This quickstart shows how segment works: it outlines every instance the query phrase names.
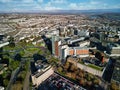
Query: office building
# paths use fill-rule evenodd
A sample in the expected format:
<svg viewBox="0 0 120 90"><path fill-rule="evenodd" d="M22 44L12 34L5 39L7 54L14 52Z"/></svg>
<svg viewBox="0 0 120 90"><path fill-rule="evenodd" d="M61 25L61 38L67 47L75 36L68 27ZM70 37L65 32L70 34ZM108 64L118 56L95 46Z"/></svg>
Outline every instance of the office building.
<svg viewBox="0 0 120 90"><path fill-rule="evenodd" d="M89 56L89 48L85 47L71 47L73 48L69 48L69 52L68 55L72 55L76 56L85 57Z"/></svg>
<svg viewBox="0 0 120 90"><path fill-rule="evenodd" d="M69 45L62 45L59 47L59 51L60 59L63 60L64 59L65 60L68 54L69 47L67 46Z"/></svg>
<svg viewBox="0 0 120 90"><path fill-rule="evenodd" d="M61 40L60 42L59 36L52 36L52 54L56 56L57 58L59 55L59 47L61 44Z"/></svg>

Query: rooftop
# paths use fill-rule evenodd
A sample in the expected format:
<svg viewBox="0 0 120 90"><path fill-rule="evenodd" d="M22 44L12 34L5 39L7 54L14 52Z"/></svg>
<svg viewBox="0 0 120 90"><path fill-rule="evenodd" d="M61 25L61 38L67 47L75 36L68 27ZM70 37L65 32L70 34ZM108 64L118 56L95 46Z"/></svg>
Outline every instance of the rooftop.
<svg viewBox="0 0 120 90"><path fill-rule="evenodd" d="M78 85L77 85L74 83L63 77L56 73L53 74L39 86L38 90L46 90L44 89L49 90L78 90L76 89L82 90L86 90L86 89Z"/></svg>
<svg viewBox="0 0 120 90"><path fill-rule="evenodd" d="M120 59L116 60L116 62L113 73L112 78L112 80L114 80L119 83L120 83L120 60L118 60Z"/></svg>

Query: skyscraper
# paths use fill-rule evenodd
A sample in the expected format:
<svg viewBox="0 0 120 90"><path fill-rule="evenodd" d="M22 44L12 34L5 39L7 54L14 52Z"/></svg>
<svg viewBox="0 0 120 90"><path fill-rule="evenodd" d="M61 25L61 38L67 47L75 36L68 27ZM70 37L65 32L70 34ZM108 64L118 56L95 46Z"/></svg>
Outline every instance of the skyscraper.
<svg viewBox="0 0 120 90"><path fill-rule="evenodd" d="M59 55L59 47L61 44L61 40L60 42L59 36L52 36L52 54L58 57Z"/></svg>

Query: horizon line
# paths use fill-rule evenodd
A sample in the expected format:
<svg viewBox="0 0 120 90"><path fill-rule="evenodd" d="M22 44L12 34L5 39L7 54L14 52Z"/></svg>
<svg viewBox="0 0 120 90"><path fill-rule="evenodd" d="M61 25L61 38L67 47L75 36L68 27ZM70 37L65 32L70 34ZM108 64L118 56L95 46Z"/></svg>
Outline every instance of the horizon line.
<svg viewBox="0 0 120 90"><path fill-rule="evenodd" d="M62 11L80 11L82 12L80 13L85 12L94 12L92 11L97 12L120 12L120 8L112 8L110 9L87 9L81 10L73 9L69 9L63 10L65 9L60 9L56 10L58 9L54 10L33 10L23 11L25 10L21 11L0 11L0 13L51 13L49 12L54 13L60 12L59 13L61 12L62 13ZM68 12L71 13L76 13L74 12ZM98 11L99 10L101 11ZM113 11L114 10L116 11ZM64 13L66 12L63 12Z"/></svg>

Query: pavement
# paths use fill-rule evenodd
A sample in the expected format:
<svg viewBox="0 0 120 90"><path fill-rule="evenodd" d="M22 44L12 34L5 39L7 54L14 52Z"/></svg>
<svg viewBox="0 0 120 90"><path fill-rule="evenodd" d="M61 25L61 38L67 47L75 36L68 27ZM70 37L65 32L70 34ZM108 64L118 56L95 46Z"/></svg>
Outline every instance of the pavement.
<svg viewBox="0 0 120 90"><path fill-rule="evenodd" d="M30 71L27 71L26 77L25 78L23 86L24 84L23 89L24 90L29 90L29 83L30 73L31 75Z"/></svg>
<svg viewBox="0 0 120 90"><path fill-rule="evenodd" d="M29 90L30 88L29 89L30 79L31 72L30 69L30 61L29 59L29 64L27 73L25 79L24 78L23 90Z"/></svg>

